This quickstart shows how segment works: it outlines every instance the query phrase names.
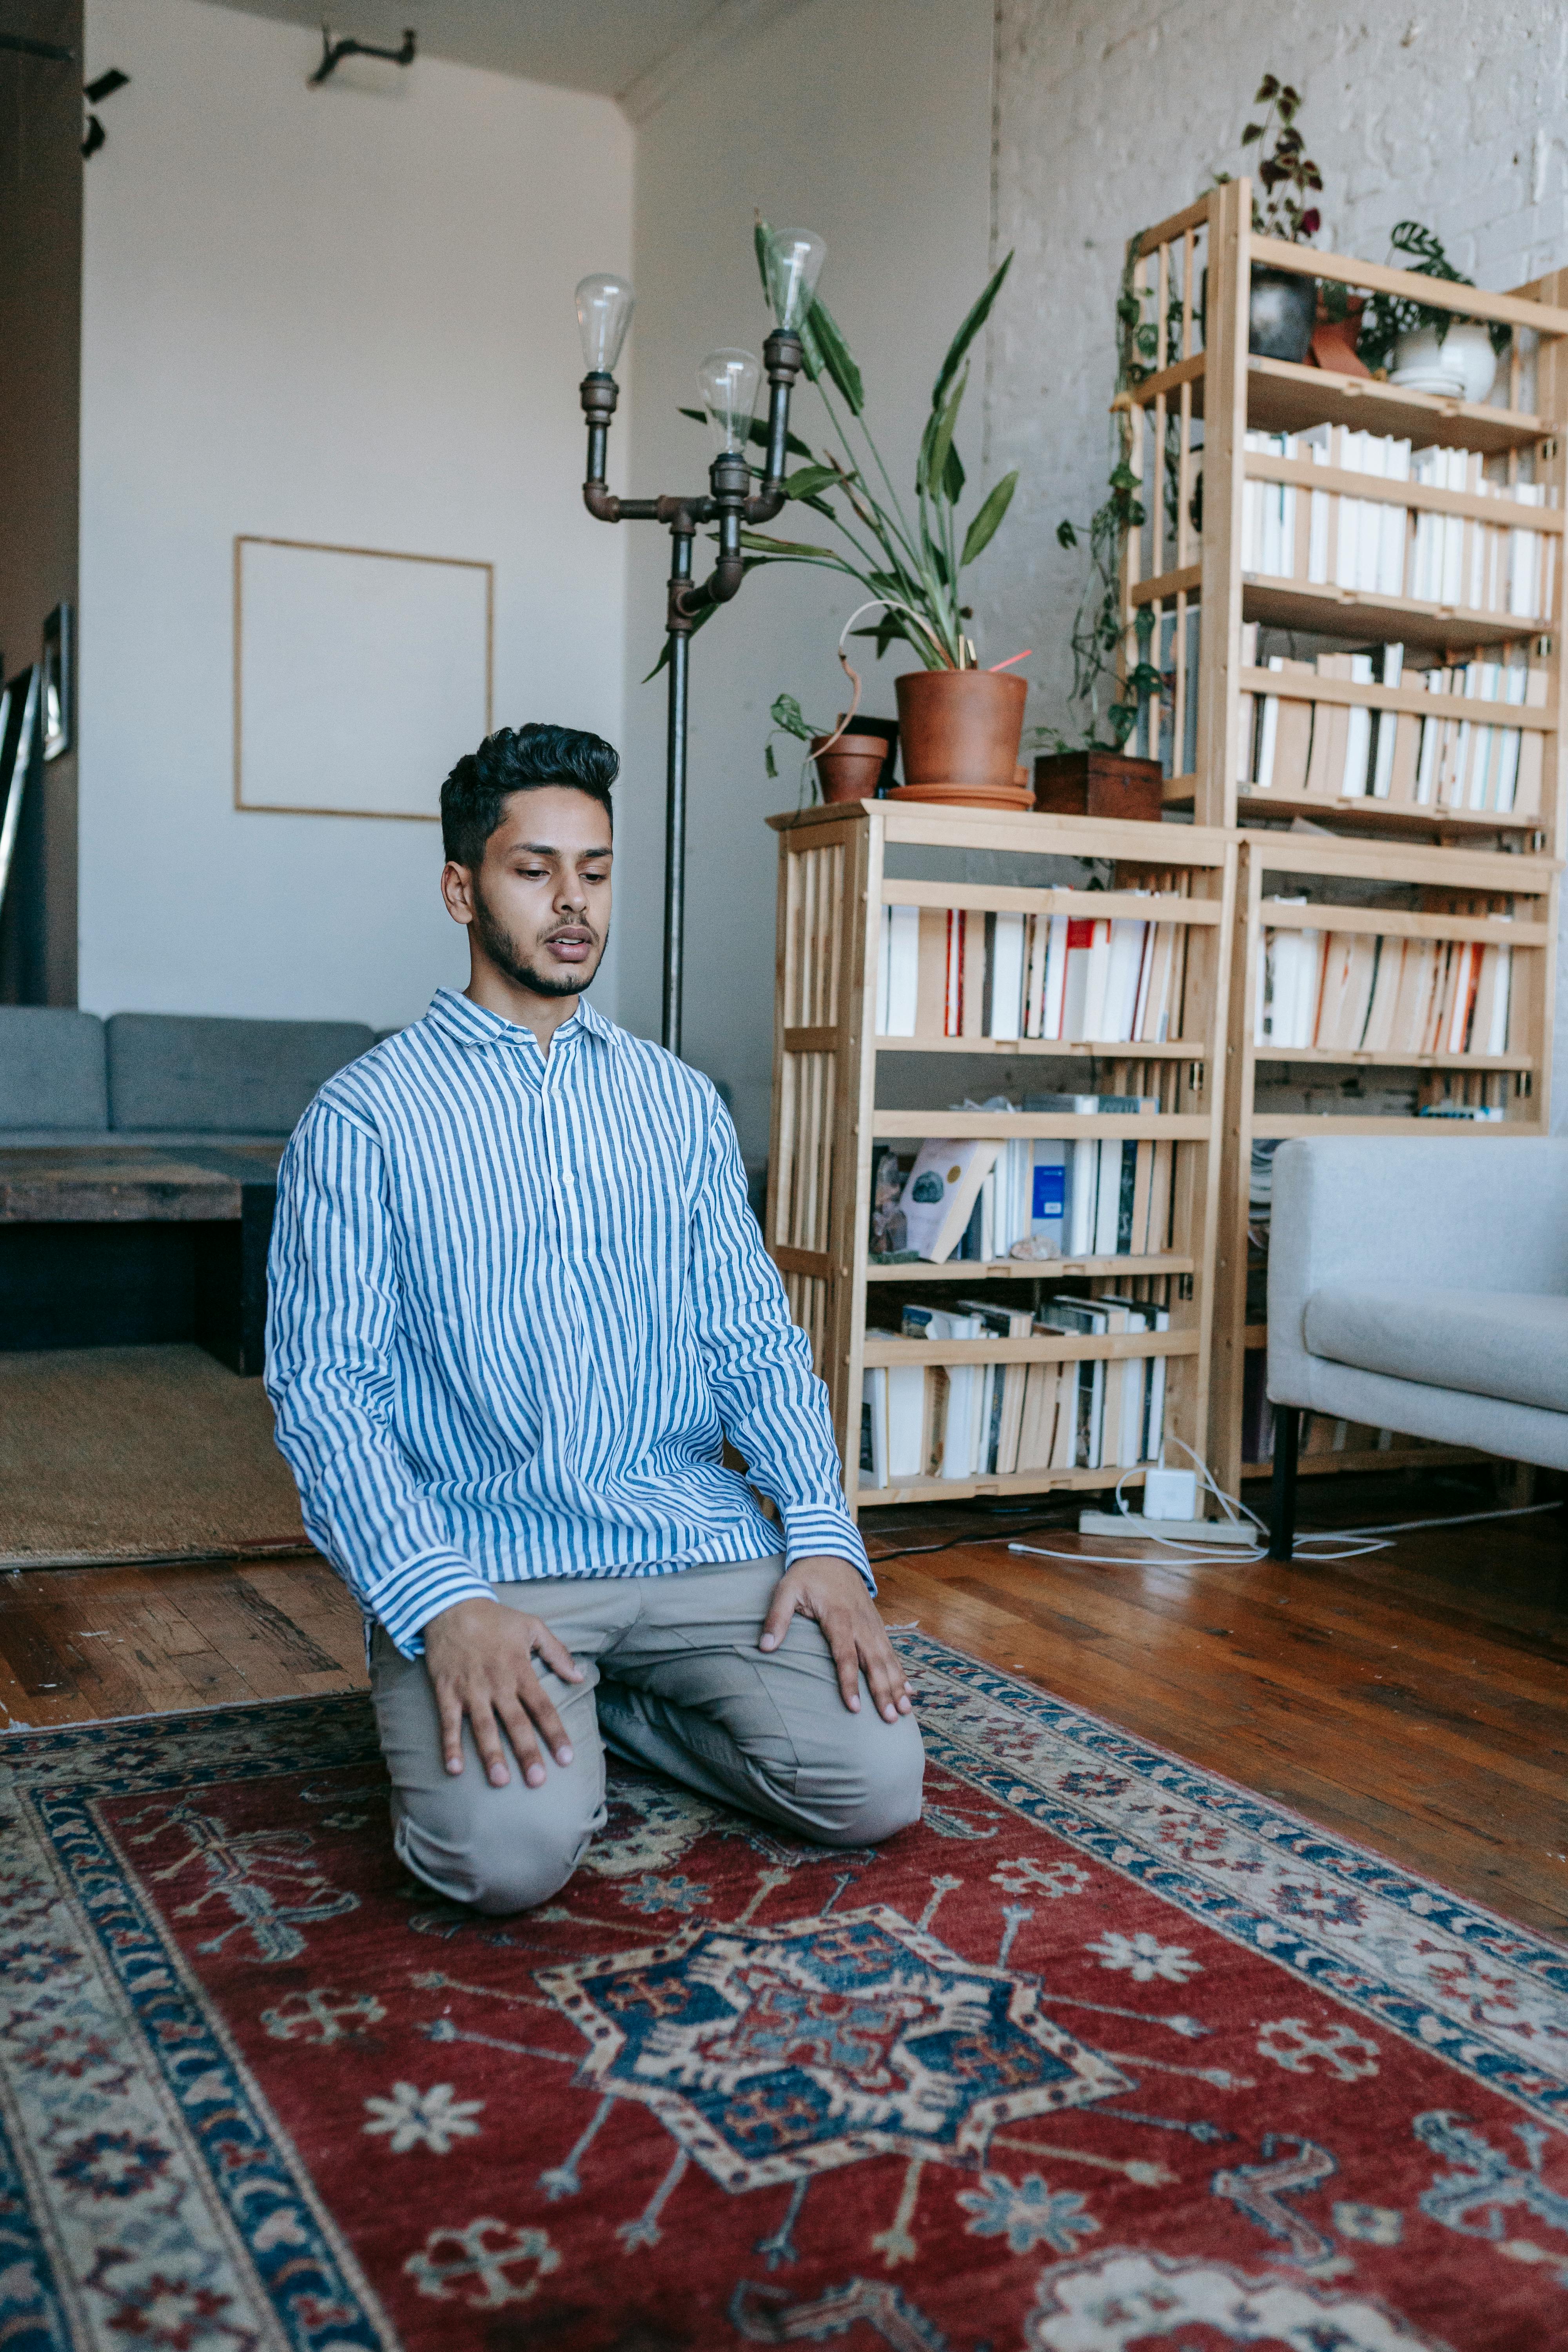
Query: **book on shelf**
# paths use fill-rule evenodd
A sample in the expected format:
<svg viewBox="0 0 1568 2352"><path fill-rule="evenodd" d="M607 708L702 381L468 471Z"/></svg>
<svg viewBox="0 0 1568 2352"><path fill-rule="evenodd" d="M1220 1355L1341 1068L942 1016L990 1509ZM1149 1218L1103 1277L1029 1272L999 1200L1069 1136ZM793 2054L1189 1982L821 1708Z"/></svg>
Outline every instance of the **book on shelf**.
<svg viewBox="0 0 1568 2352"><path fill-rule="evenodd" d="M1269 925L1268 907L1307 904L1302 898L1266 899L1263 944L1256 976L1254 1042L1261 1049L1316 1049L1330 1052L1501 1055L1509 1051L1512 949L1502 942L1427 939ZM1513 919L1507 904L1489 910L1494 920Z"/></svg>
<svg viewBox="0 0 1568 2352"><path fill-rule="evenodd" d="M911 1036L917 1034L920 925L921 910L913 907L893 906L881 908L876 1027L879 1036Z"/></svg>
<svg viewBox="0 0 1568 2352"><path fill-rule="evenodd" d="M898 1205L905 1221L907 1246L929 1262L942 1263L952 1256L964 1234L984 1183L1002 1148L998 1142L970 1139L928 1139L921 1143Z"/></svg>
<svg viewBox="0 0 1568 2352"><path fill-rule="evenodd" d="M1173 1148L1170 1140L1082 1137L1043 1140L1035 1147L1035 1200L1046 1211L1033 1228L1045 1240L1056 1239L1063 1257L1161 1255L1167 1245ZM1025 1097L1025 1109L1030 1112L1078 1115L1137 1115L1157 1112L1158 1101L1152 1097L1048 1094Z"/></svg>
<svg viewBox="0 0 1568 2352"><path fill-rule="evenodd" d="M963 1480L1076 1468L1120 1470L1158 1459L1164 1437L1165 1359L1038 1360L1019 1363L868 1367L863 1378L860 1463L864 1485L873 1489L914 1480ZM1098 1336L1170 1329L1169 1311L1150 1302L1110 1294L1051 1299L1038 1311L963 1299L945 1310L910 1303L900 1307L898 1336L933 1340Z"/></svg>
<svg viewBox="0 0 1568 2352"><path fill-rule="evenodd" d="M1497 706L1544 709L1549 687L1546 665L1518 656L1407 667L1405 646L1392 643L1298 660L1272 654L1262 666L1279 681L1279 691L1243 695L1239 782L1253 790L1336 800L1373 800L1481 813L1536 815L1541 809L1543 767L1542 734L1478 715L1477 720L1386 709L1315 698L1310 681L1320 677L1356 686L1398 688ZM1258 667L1258 624L1243 625L1243 662Z"/></svg>
<svg viewBox="0 0 1568 2352"><path fill-rule="evenodd" d="M984 1037L1004 1042L1030 1039L1111 1044L1165 1043L1180 1035L1188 925L1151 919L885 907L881 909L876 1005L877 1033L880 1037Z"/></svg>
<svg viewBox="0 0 1568 2352"><path fill-rule="evenodd" d="M894 1147L880 1147L874 1160L869 1254L883 1264L912 1256L931 1262L1005 1260L1026 1241L1025 1256L1159 1255L1168 1247L1174 1146L1168 1139L1024 1138L976 1145L931 1138L921 1144L907 1177ZM1083 1115L1153 1113L1157 1097L1100 1095L1046 1095L1025 1097L1024 1110ZM1018 1108L1004 1097L962 1108L996 1113Z"/></svg>
<svg viewBox="0 0 1568 2352"><path fill-rule="evenodd" d="M1498 505L1499 519L1439 512L1388 496L1365 498L1297 483L1247 477L1243 487L1240 567L1244 574L1507 616L1538 624L1552 616L1557 533L1544 532L1521 518L1548 505L1547 486L1489 476L1481 453L1436 446L1414 449L1409 439L1324 424L1297 435L1247 431L1247 452L1438 491L1458 492Z"/></svg>

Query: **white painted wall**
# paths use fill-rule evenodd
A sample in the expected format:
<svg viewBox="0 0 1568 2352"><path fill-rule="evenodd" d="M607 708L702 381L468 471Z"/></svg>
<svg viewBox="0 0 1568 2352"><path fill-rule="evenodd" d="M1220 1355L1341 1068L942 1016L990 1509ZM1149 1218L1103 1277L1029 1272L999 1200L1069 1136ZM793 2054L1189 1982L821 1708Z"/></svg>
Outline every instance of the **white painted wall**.
<svg viewBox="0 0 1568 2352"><path fill-rule="evenodd" d="M752 260L752 216L816 228L829 247L821 291L861 360L876 433L901 483L911 483L915 446L942 351L985 278L988 249L992 24L989 0L812 0L746 43L723 51L638 128L637 177L635 425L612 434L612 484L639 493L702 486L710 452L707 436L675 412L696 402L695 364L710 347L741 344L759 353L770 323ZM788 690L814 715L845 707L834 647L857 593L827 574L780 571L756 574L693 644L686 1055L731 1087L746 1156L765 1157L772 1041L776 843L764 816L796 801L795 761L780 753L781 780L769 783L762 768L769 704ZM621 1018L651 1034L658 1028L664 787L664 683L638 684L660 649L668 538L651 525L621 526L632 544L627 622L626 782L620 813ZM896 651L879 670L868 661L866 710L893 715L892 673L910 660ZM975 392L961 444L973 474L980 469L981 400ZM822 413L808 387L796 395L801 429L816 437Z"/></svg>
<svg viewBox="0 0 1568 2352"><path fill-rule="evenodd" d="M584 515L574 284L588 268L630 265L633 134L613 102L422 58L408 73L361 64L309 90L319 36L196 0L89 0L87 73L119 65L133 80L103 111L109 143L86 169L81 598L81 1002L84 1007L358 1018L384 1027L418 1015L435 986L466 972L461 937L438 905L439 835L435 824L237 813L232 806L232 541L238 531L493 561L497 567L496 721L548 718L621 738L625 544Z"/></svg>

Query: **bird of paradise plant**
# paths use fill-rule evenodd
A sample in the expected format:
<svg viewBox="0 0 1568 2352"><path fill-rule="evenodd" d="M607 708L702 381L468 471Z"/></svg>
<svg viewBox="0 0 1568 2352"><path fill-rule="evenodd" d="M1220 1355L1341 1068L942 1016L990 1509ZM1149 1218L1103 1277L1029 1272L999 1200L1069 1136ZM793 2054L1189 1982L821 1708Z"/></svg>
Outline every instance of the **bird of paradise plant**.
<svg viewBox="0 0 1568 2352"><path fill-rule="evenodd" d="M876 638L879 656L895 640L905 641L927 669L975 667L978 659L967 629L973 609L963 602L960 576L991 541L1007 511L1019 477L1015 469L994 484L958 536L958 510L968 480L954 438L969 374L967 355L999 295L1014 257L1007 254L954 335L933 385L930 410L915 458L912 515L900 498L867 420L864 382L859 364L837 322L818 297L801 327L805 373L821 397L829 436L817 449L792 432L789 451L805 462L784 481L785 497L831 523L842 544L824 544L757 531L742 533L746 570L774 563L802 564L837 572L858 582L884 610L879 622L854 634ZM754 228L757 257L766 293L765 255L771 227L759 216ZM751 440L765 447L765 426L753 420ZM702 410L685 408L681 413L705 423Z"/></svg>

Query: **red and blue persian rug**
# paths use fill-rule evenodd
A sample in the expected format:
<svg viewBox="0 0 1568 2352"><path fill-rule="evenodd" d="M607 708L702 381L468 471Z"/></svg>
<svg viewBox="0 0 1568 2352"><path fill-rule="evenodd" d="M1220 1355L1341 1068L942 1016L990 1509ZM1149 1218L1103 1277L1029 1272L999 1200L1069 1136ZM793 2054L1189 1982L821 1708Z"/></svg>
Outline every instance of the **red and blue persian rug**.
<svg viewBox="0 0 1568 2352"><path fill-rule="evenodd" d="M395 1864L368 1704L340 1698L8 1738L0 1974L0 2345L16 2352L669 2352L827 2341L864 2352L1560 2352L1568 2332L1568 1953L1016 1681L913 1633L899 1636L918 1687L930 1760L925 1821L877 1853L798 1847L655 1780L618 1775L607 1829L557 1903L501 1922L436 1902Z"/></svg>

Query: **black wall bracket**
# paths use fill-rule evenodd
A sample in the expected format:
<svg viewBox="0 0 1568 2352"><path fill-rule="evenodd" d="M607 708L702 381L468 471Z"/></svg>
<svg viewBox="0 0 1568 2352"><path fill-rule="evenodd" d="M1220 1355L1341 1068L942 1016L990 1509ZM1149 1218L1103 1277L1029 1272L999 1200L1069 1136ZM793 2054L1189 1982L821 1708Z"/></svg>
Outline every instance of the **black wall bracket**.
<svg viewBox="0 0 1568 2352"><path fill-rule="evenodd" d="M416 57L416 34L414 28L405 28L401 47L395 49L367 44L353 37L344 37L334 41L328 27L322 25L322 58L318 68L309 79L309 86L318 86L325 82L346 57L362 56L376 58L404 68L410 66Z"/></svg>
<svg viewBox="0 0 1568 2352"><path fill-rule="evenodd" d="M85 86L84 96L91 109L120 89L130 85L131 77L119 68L110 68ZM89 112L87 119L87 129L81 150L84 159L97 152L106 144L106 134L101 121L95 112Z"/></svg>

